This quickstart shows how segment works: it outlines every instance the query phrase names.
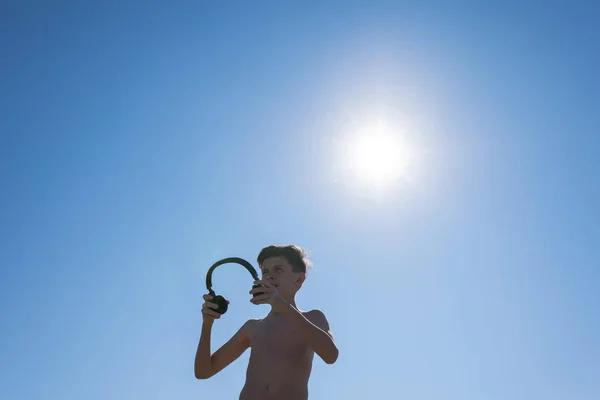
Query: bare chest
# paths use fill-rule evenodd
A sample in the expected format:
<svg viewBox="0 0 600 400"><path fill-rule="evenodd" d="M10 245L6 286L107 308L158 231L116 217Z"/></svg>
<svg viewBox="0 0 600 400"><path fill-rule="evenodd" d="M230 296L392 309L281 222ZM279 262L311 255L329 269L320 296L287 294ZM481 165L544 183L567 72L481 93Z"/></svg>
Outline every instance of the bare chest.
<svg viewBox="0 0 600 400"><path fill-rule="evenodd" d="M278 317L270 320L266 319L260 322L254 330L251 339L252 350L258 354L263 354L273 356L284 357L290 359L300 358L307 353L308 348L296 330L282 317Z"/></svg>

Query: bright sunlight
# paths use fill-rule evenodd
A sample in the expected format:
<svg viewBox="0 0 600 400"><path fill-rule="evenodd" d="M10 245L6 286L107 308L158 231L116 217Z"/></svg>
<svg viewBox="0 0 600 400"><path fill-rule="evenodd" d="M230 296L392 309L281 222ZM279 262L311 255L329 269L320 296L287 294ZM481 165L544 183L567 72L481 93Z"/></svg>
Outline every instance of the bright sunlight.
<svg viewBox="0 0 600 400"><path fill-rule="evenodd" d="M336 181L341 183L352 191L357 191L360 195L382 200L387 199L398 194L397 190L403 190L413 186L421 179L421 146L418 140L419 127L412 121L400 115L387 115L377 110L368 110L360 112L353 112L340 127L332 141L334 161L333 165Z"/></svg>
<svg viewBox="0 0 600 400"><path fill-rule="evenodd" d="M414 151L401 134L388 127L376 124L370 127L364 127L347 136L343 147L345 151L342 155L342 163L347 177L356 184L380 191L395 185L401 180L411 180L409 176L409 168L414 157Z"/></svg>
<svg viewBox="0 0 600 400"><path fill-rule="evenodd" d="M408 148L400 143L400 140L389 134L376 132L355 138L350 144L348 157L350 165L356 177L368 183L374 184L378 186L388 184L397 179L404 173L409 159Z"/></svg>

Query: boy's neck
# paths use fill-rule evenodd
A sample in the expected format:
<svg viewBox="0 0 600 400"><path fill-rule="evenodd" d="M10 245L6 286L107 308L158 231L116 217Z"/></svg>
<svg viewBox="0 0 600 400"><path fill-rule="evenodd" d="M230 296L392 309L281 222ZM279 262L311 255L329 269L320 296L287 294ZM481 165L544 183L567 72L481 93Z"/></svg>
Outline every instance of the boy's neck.
<svg viewBox="0 0 600 400"><path fill-rule="evenodd" d="M295 298L289 299L285 298L288 304L297 309ZM282 314L279 312L275 312L271 307L271 310L268 315L269 316L278 316Z"/></svg>

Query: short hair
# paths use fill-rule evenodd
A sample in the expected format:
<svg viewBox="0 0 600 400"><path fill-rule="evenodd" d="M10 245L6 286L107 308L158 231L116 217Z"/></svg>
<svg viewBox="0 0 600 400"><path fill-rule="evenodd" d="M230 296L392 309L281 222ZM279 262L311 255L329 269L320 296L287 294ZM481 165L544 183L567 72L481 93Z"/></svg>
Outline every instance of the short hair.
<svg viewBox="0 0 600 400"><path fill-rule="evenodd" d="M299 246L295 245L287 245L283 246L279 245L269 245L261 250L257 258L259 266L267 259L272 257L281 256L285 257L292 267L292 271L298 273L306 273L308 267L312 265L307 256L307 252Z"/></svg>

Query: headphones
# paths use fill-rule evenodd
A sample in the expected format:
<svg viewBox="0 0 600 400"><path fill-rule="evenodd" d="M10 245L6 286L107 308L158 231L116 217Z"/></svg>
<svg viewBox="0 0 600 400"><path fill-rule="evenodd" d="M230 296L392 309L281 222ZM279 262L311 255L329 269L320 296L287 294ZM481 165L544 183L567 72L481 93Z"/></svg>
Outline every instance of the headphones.
<svg viewBox="0 0 600 400"><path fill-rule="evenodd" d="M216 295L212 287L212 274L215 268L223 264L230 263L236 263L241 265L245 267L250 273L255 280L259 280L258 274L252 265L247 261L241 258L235 257L228 257L230 258L225 258L218 261L211 266L207 273L206 280L206 286L210 294L214 298L210 301L218 305L218 307L215 311L221 314L223 314L227 311L228 307L227 301L224 297L220 295ZM262 285L254 284L252 288L262 287ZM261 293L254 293L253 297L263 294Z"/></svg>

